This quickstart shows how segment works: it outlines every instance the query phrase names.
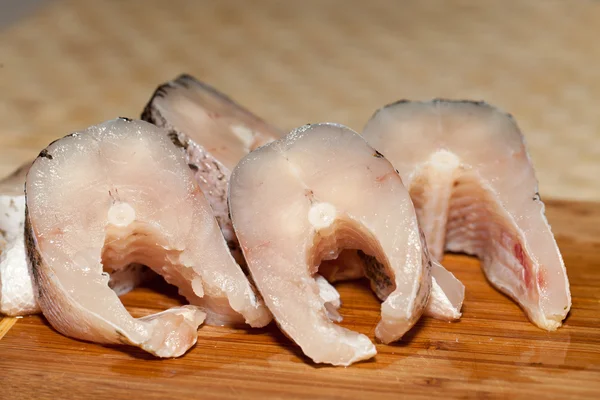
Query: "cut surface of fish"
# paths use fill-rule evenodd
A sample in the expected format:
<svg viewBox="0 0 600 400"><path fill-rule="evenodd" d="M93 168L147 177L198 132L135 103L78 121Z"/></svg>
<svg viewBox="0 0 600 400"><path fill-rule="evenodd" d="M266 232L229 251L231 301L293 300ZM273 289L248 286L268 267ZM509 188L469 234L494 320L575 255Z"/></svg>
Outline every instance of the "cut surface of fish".
<svg viewBox="0 0 600 400"><path fill-rule="evenodd" d="M10 175L0 182L0 314L11 316L24 316L41 312L36 298L33 278L28 263L24 240L25 210L25 195L24 190L26 175L32 162L29 162L20 167ZM114 272L108 268L104 270L110 274L109 286L120 296L124 294L151 278L151 271L146 267L139 265L131 265Z"/></svg>
<svg viewBox="0 0 600 400"><path fill-rule="evenodd" d="M184 149L189 166L194 172L197 181L214 211L215 216L232 251L237 260L241 261L238 247L229 216L227 201L227 193L230 174L237 163L249 152L280 137L280 132L214 88L188 75L182 75L174 80L158 87L141 115L143 119L167 130L173 142Z"/></svg>
<svg viewBox="0 0 600 400"><path fill-rule="evenodd" d="M423 314L426 316L445 321L458 321L462 315L461 310L465 294L465 287L456 277L432 257L431 280L432 278L432 291ZM334 282L357 279L365 276L365 263L373 262L374 260L363 253L352 250L345 250L340 253L338 257L332 260L324 260L319 267L319 271L325 279L330 282Z"/></svg>
<svg viewBox="0 0 600 400"><path fill-rule="evenodd" d="M243 158L232 174L229 199L233 223L252 276L281 329L302 348L303 352L315 362L345 365L373 357L377 351L368 337L335 324L339 302L335 289L317 273L322 260L334 258L342 249L359 249L371 262L364 263L365 274L370 280L372 289L382 301L381 316L374 335L385 344L397 340L420 318L428 299L431 286L430 261L409 195L391 164L350 129L337 124L316 124L298 128L282 139L262 147Z"/></svg>
<svg viewBox="0 0 600 400"><path fill-rule="evenodd" d="M24 189L25 179L30 163L19 168L13 173L0 182L0 314L12 316L18 316L32 314L40 312L35 296L32 278L28 267L24 241L25 203Z"/></svg>
<svg viewBox="0 0 600 400"><path fill-rule="evenodd" d="M538 327L548 330L557 329L570 310L571 298L566 270L559 250L544 213L544 205L538 193L538 183L521 133L512 117L482 102L434 100L427 102L398 102L380 109L366 125L363 136L372 146L381 150L399 172L412 198L431 253L439 259L445 251L462 252L478 256L488 280L497 288L515 300Z"/></svg>
<svg viewBox="0 0 600 400"><path fill-rule="evenodd" d="M197 341L197 327L206 319L214 324L244 321L253 326L263 326L271 320L270 314L229 252L209 206L180 152L160 129L146 122L118 118L55 141L41 152L28 173L26 187L26 245L42 311L53 327L67 336L100 343L124 343L134 345L160 357L178 357ZM116 272L132 264L146 265L180 290L192 305L170 309L158 314L138 319L132 318L109 285L109 276L102 266Z"/></svg>

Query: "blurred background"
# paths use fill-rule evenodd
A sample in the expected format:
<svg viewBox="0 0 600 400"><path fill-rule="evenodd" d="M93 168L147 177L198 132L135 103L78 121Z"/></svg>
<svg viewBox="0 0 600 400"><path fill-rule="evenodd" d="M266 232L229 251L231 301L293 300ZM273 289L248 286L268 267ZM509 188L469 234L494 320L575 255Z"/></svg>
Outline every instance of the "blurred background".
<svg viewBox="0 0 600 400"><path fill-rule="evenodd" d="M496 0L492 1L426 0L419 1L361 0L244 1L240 0L0 0L0 174L4 175L35 155L53 139L116 116L138 117L156 86L185 71L221 90L263 118L286 130L310 122L334 121L360 131L374 110L394 100L440 97L486 100L515 116L528 141L544 197L600 200L600 23L600 0Z"/></svg>

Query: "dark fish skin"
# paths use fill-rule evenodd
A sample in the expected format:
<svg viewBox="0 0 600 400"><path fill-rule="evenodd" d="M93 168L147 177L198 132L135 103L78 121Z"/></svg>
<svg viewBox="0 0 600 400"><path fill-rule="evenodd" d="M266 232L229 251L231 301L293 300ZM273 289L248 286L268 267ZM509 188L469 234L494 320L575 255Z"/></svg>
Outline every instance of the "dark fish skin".
<svg viewBox="0 0 600 400"><path fill-rule="evenodd" d="M229 174L225 167L215 159L203 148L190 140L186 134L177 130L177 128L171 125L154 104L155 98L164 98L169 90L175 89L175 82L179 82L182 86L189 87L188 81L192 81L216 96L239 108L243 108L229 98L212 87L199 81L187 74L182 74L173 81L160 85L155 91L142 112L141 119L166 130L169 137L174 144L186 152L189 167L194 173L199 183L203 182L205 178L212 175L220 182ZM225 203L227 202L227 183L214 185L207 187L202 187L203 191L209 189L212 195ZM243 260L236 237L226 237L227 241L233 245L229 247L237 259ZM220 227L232 227L231 221L228 215L215 215Z"/></svg>
<svg viewBox="0 0 600 400"><path fill-rule="evenodd" d="M175 88L176 83L189 89L193 83L210 93L215 97L221 99L223 102L228 103L233 107L249 116L258 122L264 123L264 120L258 117L230 97L208 84L199 80L188 74L180 74L180 75L172 81L160 85L154 92L150 100L145 107L141 115L142 120L153 123L150 119L146 119L146 117L150 118L154 107L153 105L155 98L165 98L169 90Z"/></svg>
<svg viewBox="0 0 600 400"><path fill-rule="evenodd" d="M225 204L227 201L227 181L225 178L229 173L224 166L209 154L205 149L193 142L182 132L177 131L163 116L159 110L153 105L153 99L161 92L158 88L142 114L142 119L166 130L169 137L174 144L185 152L188 166L193 172L203 192L210 191L212 197ZM234 256L239 263L243 263L243 257L240 250L235 235L225 237ZM226 230L233 231L231 220L227 214L215 213L215 217L221 229ZM204 181L212 181L217 183L209 186ZM167 86L167 84L161 86Z"/></svg>
<svg viewBox="0 0 600 400"><path fill-rule="evenodd" d="M40 270L43 261L37 245L37 241L34 234L27 205L27 192L26 187L24 187L25 201L25 227L24 231L25 239L25 248L28 260L28 265L29 273L32 278L35 290L37 294L36 299L38 303L43 294L42 292L43 288L40 284ZM47 150L43 149L36 158L30 165L39 158L47 158L52 161L52 156L48 154ZM57 141L55 139L50 145Z"/></svg>
<svg viewBox="0 0 600 400"><path fill-rule="evenodd" d="M33 230L29 213L26 205L25 214L25 248L28 260L28 265L29 273L32 279L37 303L38 303L41 309L43 304L47 304L52 302L50 294L44 290L43 264L44 262L39 251ZM50 318L55 319L60 319L60 314L50 307L47 310L45 315L48 320Z"/></svg>
<svg viewBox="0 0 600 400"><path fill-rule="evenodd" d="M437 98L431 99L431 103L436 104L453 103L458 104L462 103L467 104L471 104L475 106L482 107L494 107L489 103L485 101L481 100L457 99ZM388 109L401 104L415 103L416 101L411 100L407 99L401 99L385 105L376 110L373 115L369 119L369 121L373 120L378 113L383 110ZM507 112L501 111L504 115L512 121L516 126L516 121L513 115Z"/></svg>
<svg viewBox="0 0 600 400"><path fill-rule="evenodd" d="M40 285L40 269L42 262L41 256L38 250L36 241L34 236L27 205L25 211L25 228L24 232L25 236L25 247L28 260L28 265L30 276L32 276L34 285L37 293L36 299L39 303L39 300L42 296L42 285Z"/></svg>
<svg viewBox="0 0 600 400"><path fill-rule="evenodd" d="M199 185L204 193L209 193L209 201L214 210L214 215L223 232L231 252L238 263L245 269L245 261L233 230L233 226L229 215L227 202L228 196L228 178L231 171L200 144L191 139L186 133L181 131L166 118L155 104L156 100L166 98L170 91L177 90L183 87L190 89L196 88L205 91L256 123L267 125L264 121L226 95L209 85L196 79L188 74L181 74L174 80L160 85L155 91L141 113L141 119L164 129L173 143L184 151L186 155L188 166L193 172ZM227 211L221 211L219 205L224 205Z"/></svg>
<svg viewBox="0 0 600 400"><path fill-rule="evenodd" d="M158 95L165 92L160 89L170 84L166 84L159 87L154 93L152 97L144 109L141 115L141 119L145 121L153 124L166 130L169 137L174 145L185 150L188 148L188 139L183 134L181 139L179 138L180 134L175 128L171 126L154 105L154 99L157 97L164 97L164 94Z"/></svg>

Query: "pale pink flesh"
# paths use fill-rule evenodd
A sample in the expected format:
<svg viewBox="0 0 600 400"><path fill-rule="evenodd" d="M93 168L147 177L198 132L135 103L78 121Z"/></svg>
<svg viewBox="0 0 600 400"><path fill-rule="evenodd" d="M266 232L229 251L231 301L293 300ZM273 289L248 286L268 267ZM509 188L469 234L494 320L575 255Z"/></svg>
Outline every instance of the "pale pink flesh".
<svg viewBox="0 0 600 400"><path fill-rule="evenodd" d="M363 136L373 146L381 150L399 172L413 199L421 225L427 236L427 241L433 255L440 258L445 250L475 254L481 259L484 272L491 283L519 303L534 324L544 329L553 330L559 327L570 309L571 299L567 275L561 255L544 214L544 205L539 196L537 180L521 133L511 117L483 103L435 100L430 102L399 102L380 109L365 127Z"/></svg>
<svg viewBox="0 0 600 400"><path fill-rule="evenodd" d="M28 266L24 240L25 206L25 195L24 190L26 175L32 162L27 162L16 170L12 174L0 181L0 314L12 316L22 316L41 312L34 291L34 284ZM137 265L131 265L114 272L106 268L106 272L110 273L109 286L120 296L130 291L134 288L152 277L151 271L144 267Z"/></svg>
<svg viewBox="0 0 600 400"><path fill-rule="evenodd" d="M195 343L197 326L204 320L206 312L211 323L218 324L244 321L253 326L264 326L271 320L270 314L229 252L209 206L187 166L181 153L161 130L146 122L120 119L94 126L55 142L42 152L29 171L26 188L29 230L28 252L32 262L34 275L41 294L40 305L45 316L56 329L68 336L103 343L127 342L162 357L178 356ZM146 265L179 288L180 293L195 305L175 309L144 319L133 319L108 285L108 274L102 270L103 264L113 271L117 271L133 263Z"/></svg>
<svg viewBox="0 0 600 400"><path fill-rule="evenodd" d="M231 224L227 202L227 194L229 179L231 172L240 159L256 148L281 137L281 133L226 96L210 86L199 81L188 75L181 75L176 79L160 86L156 91L142 114L143 119L167 130L173 141L185 148L188 164L194 172L197 181L213 209L214 214L229 245L238 261L242 261L237 253L237 241Z"/></svg>
<svg viewBox="0 0 600 400"><path fill-rule="evenodd" d="M281 136L279 131L263 121L226 96L210 86L199 81L188 75L182 75L174 80L159 87L144 112L151 118L169 130L185 136L183 142L190 140L202 147L230 171L235 167L239 160L251 151Z"/></svg>
<svg viewBox="0 0 600 400"><path fill-rule="evenodd" d="M427 302L431 285L429 259L409 195L390 163L373 150L361 137L347 128L332 124L317 124L299 128L282 139L258 149L242 159L232 174L230 189L230 204L233 223L253 278L282 330L300 346L305 354L317 362L345 365L372 357L377 350L366 336L335 325L328 316L334 317L335 297L317 274L320 262L345 248L360 249L372 258L366 269L374 290L384 300L381 310L382 318L375 331L376 337L386 343L399 339L420 317ZM327 296L320 294L325 289Z"/></svg>
<svg viewBox="0 0 600 400"><path fill-rule="evenodd" d="M461 310L464 299L465 289L464 285L450 272L432 257L432 266L431 270L432 286L432 290L428 302L424 311L424 315L437 319L445 321L456 321L460 319L461 315ZM334 282L357 279L364 277L364 264L357 252L353 250L343 250L336 259L322 261L318 272L330 282Z"/></svg>

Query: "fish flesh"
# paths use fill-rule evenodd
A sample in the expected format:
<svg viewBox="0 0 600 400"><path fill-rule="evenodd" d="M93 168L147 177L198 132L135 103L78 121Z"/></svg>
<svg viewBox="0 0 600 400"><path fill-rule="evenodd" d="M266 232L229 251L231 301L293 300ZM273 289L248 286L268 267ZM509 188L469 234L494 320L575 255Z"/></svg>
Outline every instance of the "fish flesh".
<svg viewBox="0 0 600 400"><path fill-rule="evenodd" d="M281 132L258 117L219 91L187 74L183 74L175 79L158 87L142 113L142 119L167 130L172 141L185 150L188 165L194 172L197 181L208 200L225 238L237 262L244 263L231 223L227 201L227 194L229 178L234 167L249 152L282 136Z"/></svg>
<svg viewBox="0 0 600 400"><path fill-rule="evenodd" d="M538 184L523 136L512 117L483 102L439 100L425 102L400 101L384 107L375 113L364 129L363 136L373 147L381 150L399 172L412 197L429 248L434 257L440 259L445 251L460 252L475 255L481 260L483 271L491 284L516 301L534 324L543 329L556 330L570 311L571 297L567 274L561 254L544 213L544 205L538 191Z"/></svg>
<svg viewBox="0 0 600 400"><path fill-rule="evenodd" d="M64 335L100 343L124 343L137 346L159 357L175 357L181 355L197 341L197 328L205 318L213 324L243 322L260 328L271 320L271 315L229 252L209 206L182 155L162 130L146 122L120 118L72 134L52 143L42 151L29 170L26 182L26 214L25 241L41 309L52 326ZM147 266L175 286L192 305L173 308L157 314L136 319L129 314L109 285L109 276L102 266L117 271L133 263Z"/></svg>
<svg viewBox="0 0 600 400"><path fill-rule="evenodd" d="M340 305L334 288L318 274L321 260L335 258L342 249L359 249L364 258L365 272L375 293L382 300L381 317L374 335L385 344L397 340L414 325L425 309L431 289L430 269L431 263L408 192L390 163L349 128L335 124L313 124L296 129L284 138L259 148L242 159L232 173L229 198L232 221L249 269L257 286L283 332L297 343L306 355L316 362L344 365L373 357L377 352L369 337L334 324L331 320L340 320L333 312Z"/></svg>
<svg viewBox="0 0 600 400"><path fill-rule="evenodd" d="M0 314L11 316L18 316L39 313L40 310L35 297L33 284L28 267L24 241L25 207L25 197L24 192L25 178L31 163L26 163L0 182Z"/></svg>
<svg viewBox="0 0 600 400"><path fill-rule="evenodd" d="M425 309L423 315L444 321L450 322L459 320L462 315L461 310L465 294L465 288L461 281L456 278L452 273L447 270L433 257L431 257L431 267L432 291ZM367 257L362 253L352 250L343 250L335 260L324 260L318 269L323 278L332 283L337 282L357 279L365 277L364 270L365 262L369 261Z"/></svg>
<svg viewBox="0 0 600 400"><path fill-rule="evenodd" d="M239 249L238 242L231 224L228 205L226 201L229 178L232 170L242 157L259 147L280 138L282 134L278 129L267 123L222 93L188 75L184 74L172 81L159 86L142 113L142 119L166 129L174 143L185 149L188 164L193 171L200 186L207 197L230 248L237 261L244 267L245 261ZM439 319L451 321L459 319L464 295L464 285L435 262L433 282L436 295L429 300L433 305L426 307L425 314ZM321 267L326 274L329 267L338 271L337 276L329 276L331 283L343 279L339 274L344 273L348 275L347 279L356 279L364 276L363 262L354 251L344 251L330 267L326 260ZM446 292L459 294L453 297L445 296ZM346 265L337 266L342 260Z"/></svg>
<svg viewBox="0 0 600 400"><path fill-rule="evenodd" d="M0 182L0 314L11 316L20 316L41 313L35 294L34 284L28 264L24 240L25 210L25 195L24 190L26 175L32 162L24 164L11 174ZM117 271L113 271L107 268L103 269L110 274L109 286L120 296L152 278L155 274L145 266L132 264Z"/></svg>

